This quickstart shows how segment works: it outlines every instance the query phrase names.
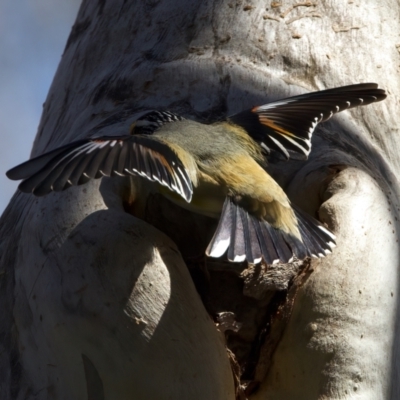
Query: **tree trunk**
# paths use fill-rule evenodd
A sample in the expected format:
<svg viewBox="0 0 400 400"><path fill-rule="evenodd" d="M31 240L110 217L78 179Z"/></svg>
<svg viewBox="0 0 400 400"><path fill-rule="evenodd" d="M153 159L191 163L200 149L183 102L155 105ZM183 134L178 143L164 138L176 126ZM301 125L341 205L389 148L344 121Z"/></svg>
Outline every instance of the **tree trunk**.
<svg viewBox="0 0 400 400"><path fill-rule="evenodd" d="M337 236L337 247L327 259L262 269L217 262L197 262L217 224L213 220L188 213L157 196L148 198L144 220L137 218L137 204L144 196L139 179L111 178L39 198L17 192L1 218L1 304L1 399L232 399L236 397L256 399L399 399L397 321L399 245L397 237L400 228L398 130L396 107L400 93L399 76L399 2L383 0L374 6L356 1L278 2L204 1L197 0L101 1L83 1L47 99L32 154L36 155L66 143L92 135L126 134L141 109L168 109L204 123L274 99L313 90L361 82L377 82L390 93L386 101L338 115L315 133L310 161L273 162L269 169L293 201L328 224Z"/></svg>

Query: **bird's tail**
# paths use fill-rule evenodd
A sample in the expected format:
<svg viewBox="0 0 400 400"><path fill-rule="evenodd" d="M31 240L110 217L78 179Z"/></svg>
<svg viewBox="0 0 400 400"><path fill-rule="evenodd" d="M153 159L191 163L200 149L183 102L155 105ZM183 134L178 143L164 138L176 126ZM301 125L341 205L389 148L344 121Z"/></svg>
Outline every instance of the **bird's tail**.
<svg viewBox="0 0 400 400"><path fill-rule="evenodd" d="M297 207L293 206L302 240L288 233L273 227L265 220L259 220L234 202L232 198L227 197L224 204L220 220L216 231L206 251L207 256L219 258L227 251L227 256L230 261L237 262L247 261L254 264L258 263L263 259L268 264L279 262L284 263L291 262L294 257L301 260L307 257L323 257L330 253L335 244L335 236L319 222Z"/></svg>

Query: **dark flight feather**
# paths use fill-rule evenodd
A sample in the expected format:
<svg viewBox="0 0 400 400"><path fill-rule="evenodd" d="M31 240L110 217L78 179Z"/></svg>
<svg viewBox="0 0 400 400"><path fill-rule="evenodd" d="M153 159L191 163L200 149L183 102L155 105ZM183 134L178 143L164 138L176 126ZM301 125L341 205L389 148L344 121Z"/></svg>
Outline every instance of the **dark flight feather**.
<svg viewBox="0 0 400 400"><path fill-rule="evenodd" d="M236 114L227 119L244 128L252 138L260 143L264 150L268 152L272 149L283 154L286 158L290 158L289 151L300 153L307 158L311 150L311 138L318 124L329 119L335 114L344 110L359 106L366 105L385 99L386 95L384 90L378 89L378 85L374 83L365 83L308 93L265 104Z"/></svg>
<svg viewBox="0 0 400 400"><path fill-rule="evenodd" d="M192 183L187 171L177 155L170 147L152 137L141 135L115 137L109 136L77 141L66 145L30 160L13 168L6 173L10 179L17 180L22 179L19 189L24 192L42 196L52 191L61 191L72 185L81 185L92 179L100 178L102 176L116 176L139 175L152 181L156 181L181 195L187 202L191 201L193 190Z"/></svg>

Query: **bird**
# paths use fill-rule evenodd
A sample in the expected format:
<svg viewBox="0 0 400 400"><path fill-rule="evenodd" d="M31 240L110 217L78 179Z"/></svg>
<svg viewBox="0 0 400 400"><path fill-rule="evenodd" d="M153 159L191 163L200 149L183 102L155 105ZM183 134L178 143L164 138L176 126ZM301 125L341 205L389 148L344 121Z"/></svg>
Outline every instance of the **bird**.
<svg viewBox="0 0 400 400"><path fill-rule="evenodd" d="M317 126L343 110L380 101L386 98L386 92L375 83L361 83L297 95L250 108L207 125L165 110L148 110L133 123L126 135L90 137L67 144L25 162L9 170L6 174L12 180L22 180L18 190L38 196L43 196L53 191L57 192L103 177L138 175L150 182L155 189L174 203L193 212L219 219L215 232L205 252L208 257L220 258L225 255L229 261L256 264L263 262L267 264L286 263L311 257L320 258L331 253L336 244L334 234L325 226L290 201L284 191L265 169L269 154L277 153L287 160L297 153L306 160L310 153L312 136Z"/></svg>

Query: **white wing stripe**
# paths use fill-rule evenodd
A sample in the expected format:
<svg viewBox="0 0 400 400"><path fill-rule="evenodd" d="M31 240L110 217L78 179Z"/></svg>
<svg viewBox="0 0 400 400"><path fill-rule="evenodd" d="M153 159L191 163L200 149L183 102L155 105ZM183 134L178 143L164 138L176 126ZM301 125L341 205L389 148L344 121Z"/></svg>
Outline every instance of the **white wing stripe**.
<svg viewBox="0 0 400 400"><path fill-rule="evenodd" d="M290 158L289 154L285 147L276 139L270 135L267 136L281 149L281 150L285 155L288 158Z"/></svg>
<svg viewBox="0 0 400 400"><path fill-rule="evenodd" d="M300 139L303 141L308 145L309 149L304 148L302 145L295 140L290 137L286 135L281 135L285 138L284 139L290 142L294 145L296 146L303 152L307 155L310 153L310 146L311 144L309 140Z"/></svg>

